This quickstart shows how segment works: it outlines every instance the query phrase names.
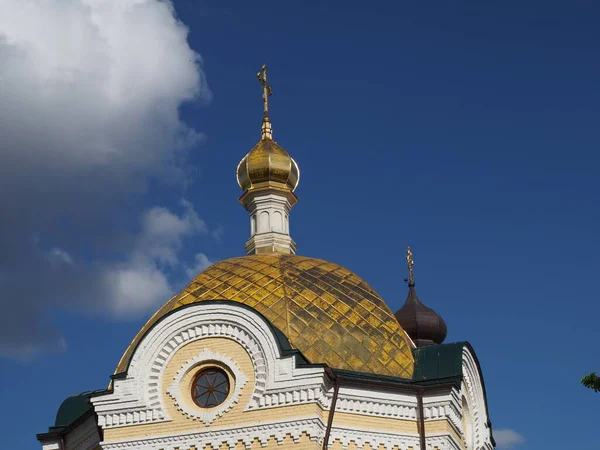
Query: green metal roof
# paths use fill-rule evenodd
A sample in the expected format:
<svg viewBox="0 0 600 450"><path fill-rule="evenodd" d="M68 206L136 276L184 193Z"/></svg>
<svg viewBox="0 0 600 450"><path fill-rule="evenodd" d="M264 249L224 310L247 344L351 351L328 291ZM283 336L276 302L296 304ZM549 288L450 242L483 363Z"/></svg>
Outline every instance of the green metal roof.
<svg viewBox="0 0 600 450"><path fill-rule="evenodd" d="M420 347L413 350L413 354L415 359L415 368L413 376L413 381L418 382L457 382L459 387L462 376L462 355L465 342L453 343Z"/></svg>
<svg viewBox="0 0 600 450"><path fill-rule="evenodd" d="M95 391L89 391L66 398L62 403L58 410L55 421L54 426L49 427L49 432L60 432L68 427L89 411L93 409L93 406L90 401L90 397L104 393L106 390L99 390Z"/></svg>
<svg viewBox="0 0 600 450"><path fill-rule="evenodd" d="M80 394L71 396L64 400L59 409L56 416L55 423L53 428L65 428L93 407L89 400L89 396L85 393Z"/></svg>

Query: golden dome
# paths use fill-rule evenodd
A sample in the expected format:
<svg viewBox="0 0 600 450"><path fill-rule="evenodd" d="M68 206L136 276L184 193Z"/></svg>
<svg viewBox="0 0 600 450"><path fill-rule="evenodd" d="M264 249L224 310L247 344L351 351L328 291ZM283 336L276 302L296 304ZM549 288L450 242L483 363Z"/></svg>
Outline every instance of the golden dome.
<svg viewBox="0 0 600 450"><path fill-rule="evenodd" d="M239 164L237 170L237 177L238 183L243 190L247 191L253 188L264 186L272 186L284 188L294 191L298 185L299 179L299 169L297 164L283 148L270 138L263 137L256 145L242 160Z"/></svg>
<svg viewBox="0 0 600 450"><path fill-rule="evenodd" d="M333 368L407 378L413 377L414 361L407 336L381 297L364 281L354 273L336 264L323 260L277 253L269 253L233 258L212 265L195 278L184 290L169 301L155 313L135 337L120 361L115 373L126 371L134 350L146 332L165 315L181 306L208 300L231 300L250 306L265 317L287 337L293 347L297 349L312 363L323 363Z"/></svg>

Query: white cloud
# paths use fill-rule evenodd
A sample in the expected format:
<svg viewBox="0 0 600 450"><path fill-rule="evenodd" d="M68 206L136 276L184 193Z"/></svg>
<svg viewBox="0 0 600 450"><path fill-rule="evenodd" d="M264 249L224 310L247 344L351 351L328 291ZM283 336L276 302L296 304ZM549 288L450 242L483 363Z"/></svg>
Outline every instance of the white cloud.
<svg viewBox="0 0 600 450"><path fill-rule="evenodd" d="M194 210L192 204L185 200L181 200L182 205L186 209L182 218L174 214L164 207L154 207L145 213L142 222L142 230L135 249L134 255L138 257L155 259L160 263L174 266L178 264L177 252L181 247L183 238L199 232L206 232L207 228L204 222L198 216Z"/></svg>
<svg viewBox="0 0 600 450"><path fill-rule="evenodd" d="M148 311L161 301L166 301L172 294L171 286L165 274L152 262L144 261L132 261L134 262L107 271L105 280L110 292L109 304L113 315L124 318L135 316L142 311Z"/></svg>
<svg viewBox="0 0 600 450"><path fill-rule="evenodd" d="M213 264L213 262L209 260L207 256L203 253L199 253L195 255L195 264L191 267L186 266L185 271L188 279L192 279L202 272L206 268Z"/></svg>
<svg viewBox="0 0 600 450"><path fill-rule="evenodd" d="M513 430L509 429L499 429L493 431L494 438L499 449L506 449L515 447L525 442L525 438L520 434Z"/></svg>
<svg viewBox="0 0 600 450"><path fill-rule="evenodd" d="M220 242L223 236L225 231L223 226L218 226L211 233L213 238L218 242Z"/></svg>
<svg viewBox="0 0 600 450"><path fill-rule="evenodd" d="M50 264L55 268L59 267L64 264L73 265L73 260L69 253L59 248L53 248L47 253L47 257Z"/></svg>
<svg viewBox="0 0 600 450"><path fill-rule="evenodd" d="M163 270L164 264L174 268L179 265L178 255L181 248L184 237L207 231L205 223L199 218L190 203L183 199L182 204L185 209L183 216L178 216L164 207L155 207L144 213L142 221L142 229L136 244L127 262L116 266L107 268L105 275L106 288L109 293L108 301L112 314L117 317L132 317L151 310L174 294L174 289Z"/></svg>
<svg viewBox="0 0 600 450"><path fill-rule="evenodd" d="M0 318L0 354L17 355L25 349L29 355L39 351L64 349L64 340L48 321L46 309L73 307L86 311L104 311L107 303L112 314L130 316L155 306L159 296L171 294L173 274L184 270L179 254L184 239L207 229L190 204L184 201L182 214L177 215L164 208L152 208L145 212L143 197L150 179L168 182L171 188L183 188L190 181L184 165L187 153L202 136L179 119L179 108L183 102L210 98L201 66L201 57L187 45L187 28L177 19L172 2L165 0L0 0L0 177L3 187L0 193L3 228L0 238L0 302L8 307ZM15 302L26 287L30 301Z"/></svg>

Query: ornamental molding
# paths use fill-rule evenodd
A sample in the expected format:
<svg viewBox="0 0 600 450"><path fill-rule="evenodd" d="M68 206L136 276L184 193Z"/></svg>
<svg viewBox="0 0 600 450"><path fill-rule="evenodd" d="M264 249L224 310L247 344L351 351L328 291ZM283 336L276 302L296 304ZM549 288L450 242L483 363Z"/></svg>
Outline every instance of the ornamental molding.
<svg viewBox="0 0 600 450"><path fill-rule="evenodd" d="M227 356L220 353L215 353L209 350L204 350L193 358L189 360L181 366L167 392L174 401L178 409L191 418L199 419L207 426L238 403L241 391L248 379L235 362ZM200 364L207 361L215 361L224 364L231 372L234 378L233 385L234 389L225 400L223 403L214 408L206 409L196 407L192 407L190 403L185 401L182 397L181 381L186 374Z"/></svg>
<svg viewBox="0 0 600 450"><path fill-rule="evenodd" d="M94 417L90 416L87 420L72 431L66 435L64 442L64 450L91 450L96 448L100 441L100 437L98 433L98 429Z"/></svg>
<svg viewBox="0 0 600 450"><path fill-rule="evenodd" d="M114 393L92 398L98 418L99 427L108 428L120 427L137 424L170 421L164 406L162 381L165 369L174 354L184 345L190 342L209 337L222 337L234 340L246 350L253 364L255 381L252 396L245 410L299 403L318 402L324 407L329 404L323 367L296 368L294 356L282 357L276 338L263 318L252 311L234 304L199 304L178 310L158 322L140 342L134 353L125 379L114 379Z"/></svg>
<svg viewBox="0 0 600 450"><path fill-rule="evenodd" d="M340 427L333 425L328 448L332 447L334 442L338 440L344 450L346 450L351 442L355 444L358 450L360 450L367 444L373 449L377 449L381 444L388 450L392 450L396 446L400 449L405 449L410 446L413 448L419 448L419 439L418 435L382 432L367 429Z"/></svg>
<svg viewBox="0 0 600 450"><path fill-rule="evenodd" d="M442 394L432 395L431 396L425 395L424 398L424 415L425 421L437 420L441 420L445 419L449 421L459 435L463 433L462 426L462 406L460 392L458 389L454 387Z"/></svg>
<svg viewBox="0 0 600 450"><path fill-rule="evenodd" d="M68 450L91 450L97 448L100 441L97 431L89 434L83 438L78 442L72 446L67 447Z"/></svg>
<svg viewBox="0 0 600 450"><path fill-rule="evenodd" d="M382 446L387 450L391 450L395 447L403 450L409 447L416 449L420 448L420 440L418 434L410 434L392 433L367 429L340 427L332 426L330 441L328 447L331 448L334 442L338 440L344 450L346 450L351 442L355 444L358 450L361 450L365 445L369 445L372 449L376 449ZM427 449L450 450L462 450L462 446L447 434L438 434L440 435L430 434L426 435L426 445Z"/></svg>
<svg viewBox="0 0 600 450"><path fill-rule="evenodd" d="M61 445L60 438L58 439L43 441L42 444L42 450L61 450Z"/></svg>
<svg viewBox="0 0 600 450"><path fill-rule="evenodd" d="M348 388L342 386L339 391L339 395L336 406L336 411L340 412L408 420L416 420L417 414L417 404L415 395L408 395L404 393L396 393L373 391L364 389ZM330 392L328 398L330 400L333 392ZM326 407L330 409L330 401Z"/></svg>
<svg viewBox="0 0 600 450"><path fill-rule="evenodd" d="M476 361L472 352L465 346L463 349L462 361L463 385L462 393L465 397L469 405L472 423L474 448L478 449L491 450L494 448L491 442L491 434L488 425L488 413L485 404L485 398L483 393L482 376L478 369ZM462 416L462 405L461 407L461 418Z"/></svg>
<svg viewBox="0 0 600 450"><path fill-rule="evenodd" d="M227 444L230 450L234 450L238 442L243 442L246 449L250 449L254 440L258 439L262 447L266 446L270 438L275 438L278 444L282 444L288 434L296 444L304 433L312 441L322 442L325 426L322 420L317 418L307 418L290 421L275 422L232 428L221 428L192 433L183 433L176 436L147 438L124 441L102 442L102 450L120 450L124 449L147 450L154 450L158 448L165 450L174 450L178 448L188 448L192 446L199 449L204 448L208 445L215 450L219 450L223 443Z"/></svg>
<svg viewBox="0 0 600 450"><path fill-rule="evenodd" d="M237 442L243 442L245 448L249 450L255 440L259 441L262 447L267 446L269 440L274 438L278 444L282 445L286 436L290 436L294 443L298 443L301 437L305 435L312 441L322 445L326 427L321 418L304 418L290 421L263 423L255 425L232 428L222 428L190 433L185 433L174 436L151 437L126 441L111 441L102 443L103 450L154 450L158 448L165 450L174 450L180 448L204 448L208 445L214 450L219 450L225 443L230 450L234 450ZM334 425L331 430L329 448L338 440L344 450L352 443L360 450L366 445L376 449L382 446L387 450L392 450L396 447L402 449L419 447L419 437L415 434L407 434L382 432L365 429L344 427L338 427ZM459 446L446 435L427 437L427 448L432 450L436 448L440 450L460 450Z"/></svg>
<svg viewBox="0 0 600 450"><path fill-rule="evenodd" d="M417 403L415 395L373 391L361 389L349 389L341 386L336 406L336 411L363 415L408 420L417 420ZM424 395L424 415L425 421L431 421L448 419L455 425L460 422L460 411L453 400L457 394L455 389L446 392Z"/></svg>
<svg viewBox="0 0 600 450"><path fill-rule="evenodd" d="M426 439L426 446L427 450L462 450L463 448L461 444L457 442L448 435L432 436L428 435ZM417 446L412 448L418 448Z"/></svg>

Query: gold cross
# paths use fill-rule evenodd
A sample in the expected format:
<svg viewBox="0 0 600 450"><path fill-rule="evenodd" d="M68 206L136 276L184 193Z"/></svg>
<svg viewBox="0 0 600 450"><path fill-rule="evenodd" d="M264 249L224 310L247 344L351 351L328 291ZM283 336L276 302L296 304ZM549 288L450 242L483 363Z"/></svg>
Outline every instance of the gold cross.
<svg viewBox="0 0 600 450"><path fill-rule="evenodd" d="M269 109L268 102L268 96L272 96L272 90L271 86L267 84L267 70L266 65L263 65L260 72L257 73L257 77L259 81L263 87L263 93L262 97L264 105L264 117L267 118Z"/></svg>
<svg viewBox="0 0 600 450"><path fill-rule="evenodd" d="M409 271L409 282L410 284L414 283L414 276L413 269L414 261L412 256L412 252L410 246L407 249L406 254L406 258Z"/></svg>

